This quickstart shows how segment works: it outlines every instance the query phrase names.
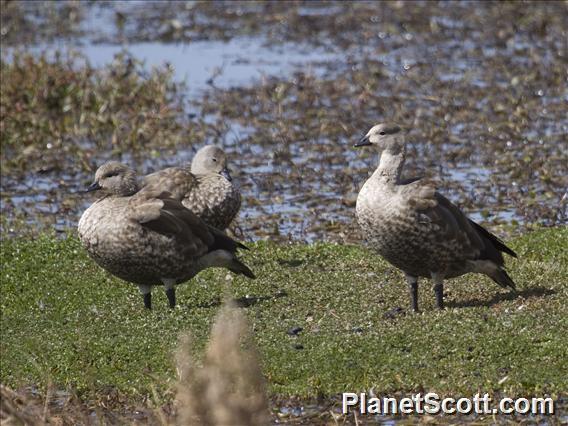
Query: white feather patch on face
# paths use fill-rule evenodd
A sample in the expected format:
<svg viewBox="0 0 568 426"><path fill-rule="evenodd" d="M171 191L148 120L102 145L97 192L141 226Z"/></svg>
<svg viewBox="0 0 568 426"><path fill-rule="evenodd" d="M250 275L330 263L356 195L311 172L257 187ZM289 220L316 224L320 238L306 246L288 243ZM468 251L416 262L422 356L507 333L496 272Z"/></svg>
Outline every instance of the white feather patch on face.
<svg viewBox="0 0 568 426"><path fill-rule="evenodd" d="M381 123L372 127L368 132L366 136L371 144L380 144L382 140L387 140L400 132L401 130L400 126L393 124L385 123Z"/></svg>
<svg viewBox="0 0 568 426"><path fill-rule="evenodd" d="M383 124L378 124L374 126L368 131L368 132L366 136L370 137L370 136L375 134L379 134L381 130L384 126Z"/></svg>

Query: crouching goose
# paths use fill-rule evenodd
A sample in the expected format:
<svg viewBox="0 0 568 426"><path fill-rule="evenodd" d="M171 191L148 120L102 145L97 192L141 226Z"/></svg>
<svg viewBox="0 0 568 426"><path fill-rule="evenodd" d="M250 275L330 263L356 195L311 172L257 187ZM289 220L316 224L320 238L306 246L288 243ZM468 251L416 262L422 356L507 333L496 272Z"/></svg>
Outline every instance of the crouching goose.
<svg viewBox="0 0 568 426"><path fill-rule="evenodd" d="M233 183L227 167L227 157L223 150L217 146L209 145L200 149L195 156L191 164L191 168L183 167L175 167L164 169L146 176L143 181L144 185L151 185L169 192L185 206L209 225L224 231L230 224L238 213L241 203L241 196L239 191Z"/></svg>
<svg viewBox="0 0 568 426"><path fill-rule="evenodd" d="M515 253L498 238L476 223L467 218L455 205L419 178L402 181L401 174L405 159L405 141L400 127L393 124L378 124L371 129L354 147L372 145L381 151L379 166L359 192L356 204L356 216L364 236L372 248L390 263L404 272L409 286L412 310L418 311L418 277L432 278L438 308L443 309L443 279L456 277L471 272L486 274L500 286L515 289L515 284L504 269L503 252L515 257Z"/></svg>
<svg viewBox="0 0 568 426"><path fill-rule="evenodd" d="M105 194L83 213L78 225L79 238L91 257L103 268L119 278L138 285L146 308L151 309L151 286L164 284L170 308L175 307L175 286L190 279L202 270L211 267L224 267L237 274L242 274L250 278L255 278L253 272L235 256L237 249L246 247L205 223L168 193L150 186L139 190L136 173L126 165L116 162L108 162L97 169L94 182L86 191L102 190Z"/></svg>

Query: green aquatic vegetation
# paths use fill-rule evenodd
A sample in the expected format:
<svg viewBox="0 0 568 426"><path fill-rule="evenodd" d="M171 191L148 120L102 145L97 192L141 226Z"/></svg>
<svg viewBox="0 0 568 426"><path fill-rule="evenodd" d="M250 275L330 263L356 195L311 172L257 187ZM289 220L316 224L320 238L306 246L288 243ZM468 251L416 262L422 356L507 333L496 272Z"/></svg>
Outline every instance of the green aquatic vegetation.
<svg viewBox="0 0 568 426"><path fill-rule="evenodd" d="M75 52L35 55L15 50L12 58L1 61L0 116L2 159L2 175L9 172L65 170L90 169L89 162L94 150L115 154L159 147L174 146L189 136L184 129L184 84L173 82L171 69L166 66L147 71L142 63L126 53L118 54L110 64L99 69L93 68L83 55Z"/></svg>
<svg viewBox="0 0 568 426"><path fill-rule="evenodd" d="M423 314L408 313L408 297L403 277L377 256L361 247L320 243L279 245L265 242L254 243L243 257L259 277L254 281L233 277L220 270L208 270L178 289L179 308L169 311L162 289L155 288L155 311L144 310L136 287L110 276L89 259L74 236L61 240L45 234L34 240L4 240L2 244L0 382L14 387L33 384L67 387L88 398L114 389L134 401L151 394L153 387L168 394L176 380L173 354L180 333L192 333L197 360L206 343L212 322L225 292L235 298L248 319L271 396L329 397L344 391L358 392L373 387L376 393L435 391L443 395L469 395L480 391L506 395L561 394L567 387L566 347L568 258L564 246L568 236L567 227L537 230L510 242L520 259L507 261L518 288L518 294L509 293L482 276L470 275L449 281L446 292L448 310L436 311L430 284L423 280L420 290Z"/></svg>

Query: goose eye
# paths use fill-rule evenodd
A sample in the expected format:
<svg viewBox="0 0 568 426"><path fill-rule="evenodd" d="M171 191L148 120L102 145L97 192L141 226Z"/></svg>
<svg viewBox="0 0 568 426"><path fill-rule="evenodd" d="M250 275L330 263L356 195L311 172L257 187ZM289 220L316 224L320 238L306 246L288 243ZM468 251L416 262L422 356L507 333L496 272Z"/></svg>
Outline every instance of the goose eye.
<svg viewBox="0 0 568 426"><path fill-rule="evenodd" d="M380 135L384 135L387 134L383 131L379 132Z"/></svg>
<svg viewBox="0 0 568 426"><path fill-rule="evenodd" d="M217 159L216 158L212 158L212 161L217 162Z"/></svg>
<svg viewBox="0 0 568 426"><path fill-rule="evenodd" d="M114 177L119 175L119 172L117 171L115 172L111 172L107 174L104 176L102 177L107 178Z"/></svg>

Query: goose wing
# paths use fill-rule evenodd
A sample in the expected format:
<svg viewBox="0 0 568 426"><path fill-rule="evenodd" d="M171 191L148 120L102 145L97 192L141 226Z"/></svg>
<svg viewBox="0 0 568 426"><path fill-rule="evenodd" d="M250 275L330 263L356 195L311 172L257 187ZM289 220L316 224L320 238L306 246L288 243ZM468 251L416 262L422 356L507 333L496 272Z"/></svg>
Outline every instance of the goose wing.
<svg viewBox="0 0 568 426"><path fill-rule="evenodd" d="M497 237L478 224L469 219L457 206L437 191L432 184L416 181L405 186L404 189L407 201L410 207L414 209L421 219L435 226L441 244L445 241L457 243L461 249L461 255L472 260L489 260L500 266L505 265L501 251L516 257L516 254Z"/></svg>
<svg viewBox="0 0 568 426"><path fill-rule="evenodd" d="M145 228L178 241L188 255L199 256L208 252L210 247L214 244L215 238L206 225L195 215L184 207L181 202L171 197L170 193L164 191L158 192L144 188L139 193L132 197L129 203L131 220L135 221Z"/></svg>
<svg viewBox="0 0 568 426"><path fill-rule="evenodd" d="M142 183L145 188L156 191L165 191L170 193L171 198L182 201L198 184L198 180L188 169L180 167L170 167L145 176Z"/></svg>
<svg viewBox="0 0 568 426"><path fill-rule="evenodd" d="M164 191L154 192L149 188L145 188L130 200L132 213L130 217L144 227L160 234L177 239L191 252L198 255L221 249L234 253L239 249L247 249L244 245L233 240L222 232L208 225L188 209L179 201L171 197L169 193Z"/></svg>

